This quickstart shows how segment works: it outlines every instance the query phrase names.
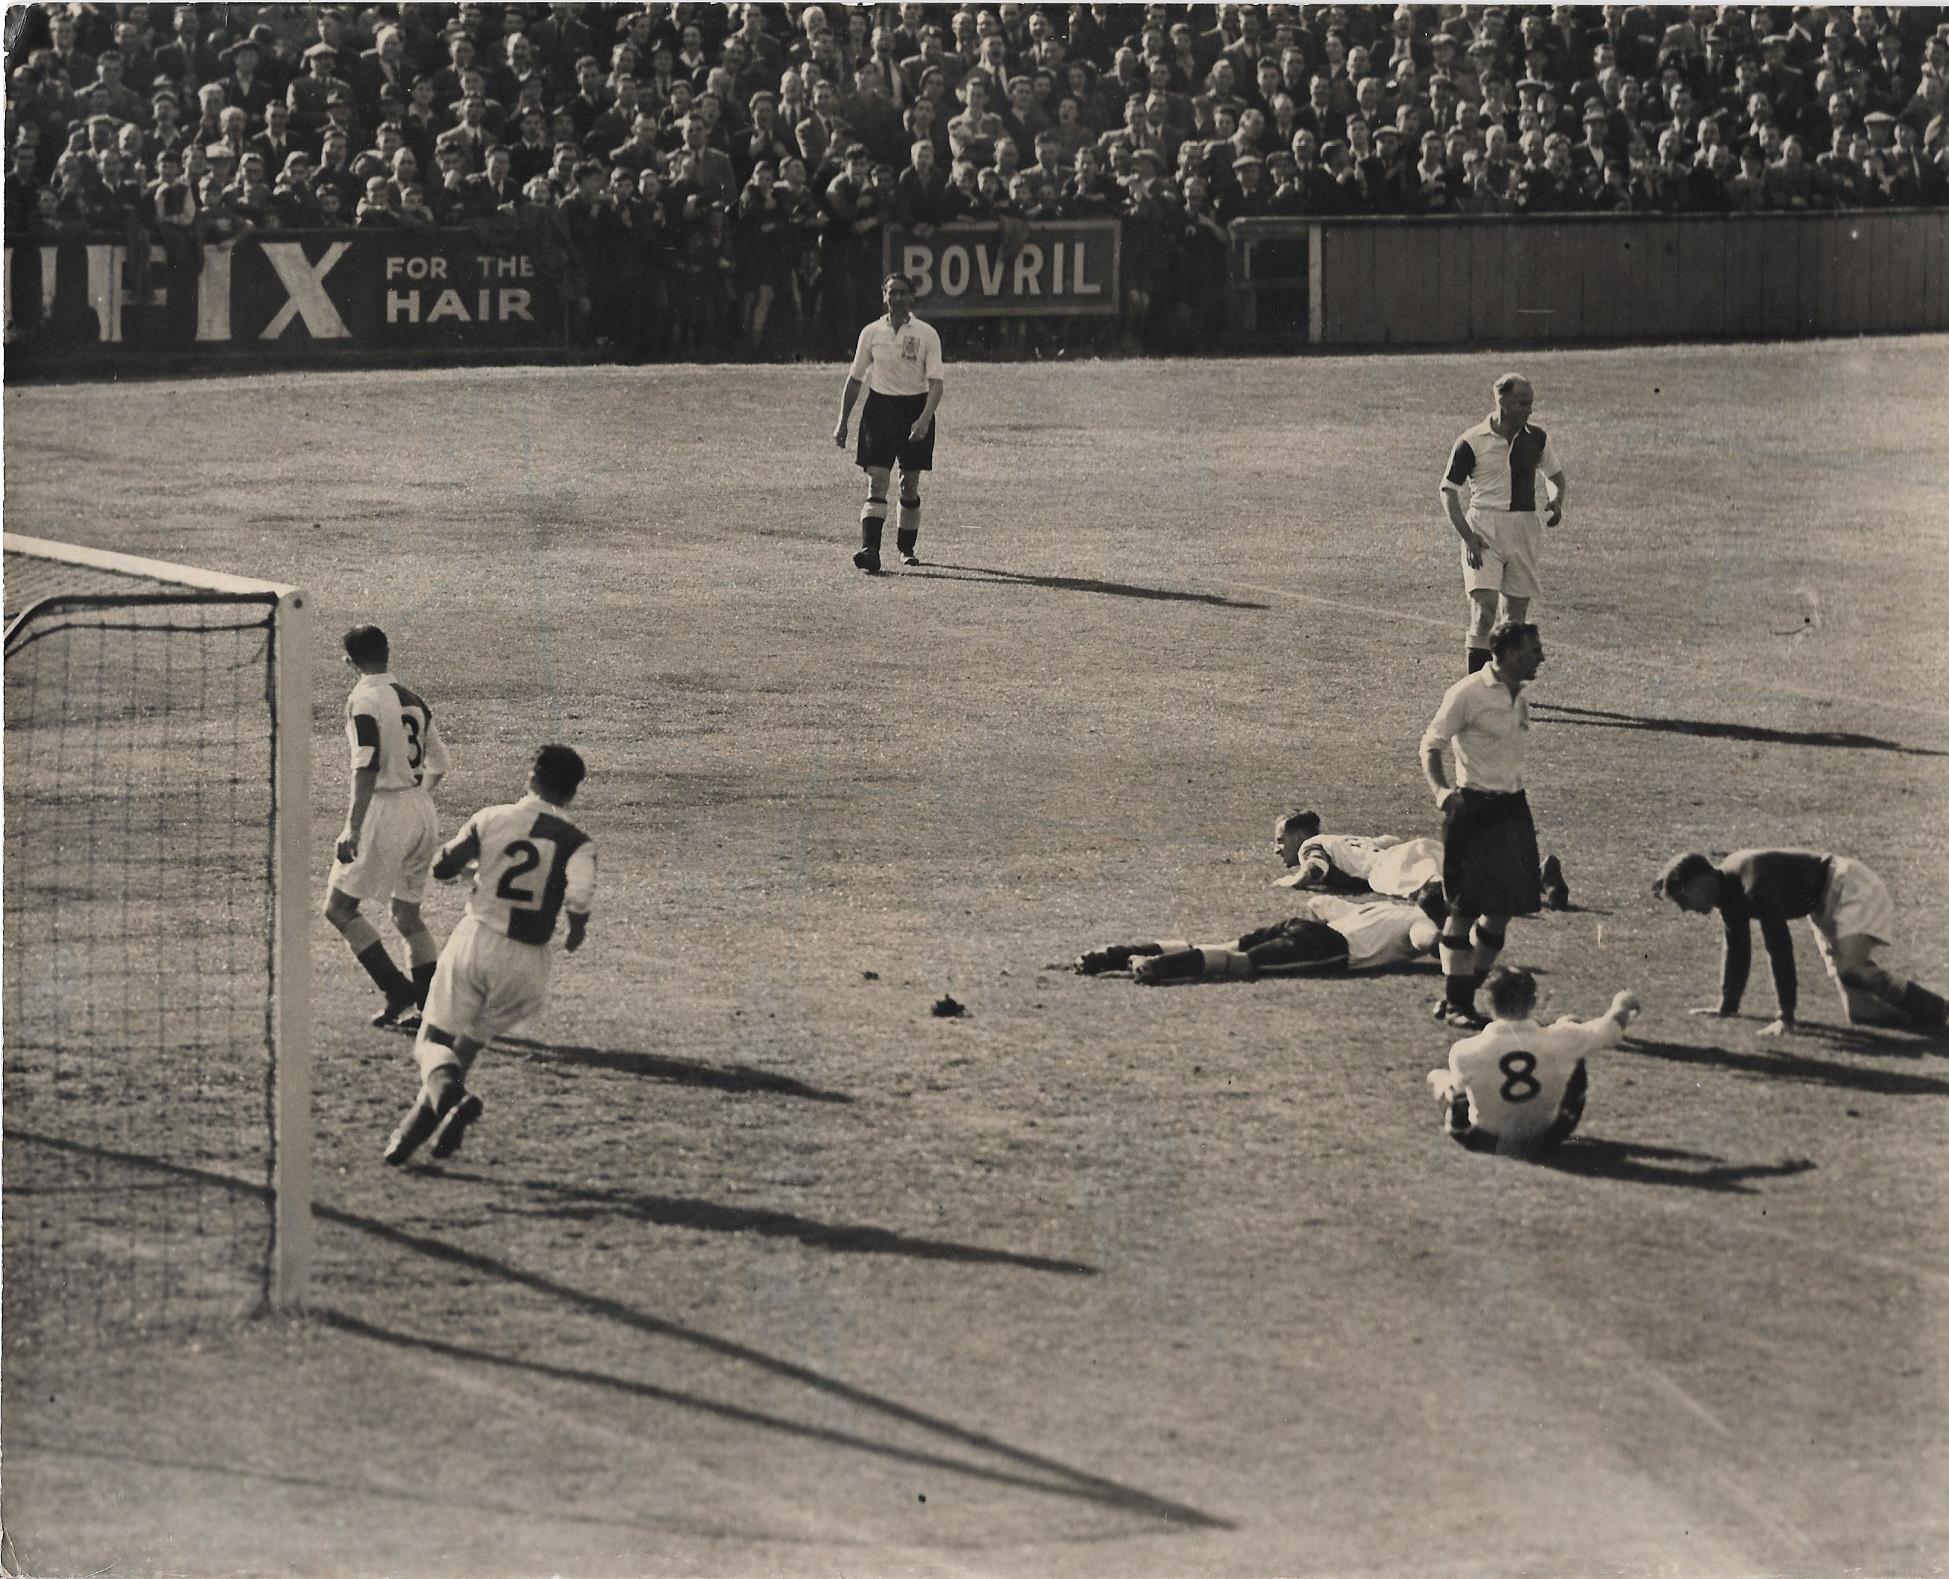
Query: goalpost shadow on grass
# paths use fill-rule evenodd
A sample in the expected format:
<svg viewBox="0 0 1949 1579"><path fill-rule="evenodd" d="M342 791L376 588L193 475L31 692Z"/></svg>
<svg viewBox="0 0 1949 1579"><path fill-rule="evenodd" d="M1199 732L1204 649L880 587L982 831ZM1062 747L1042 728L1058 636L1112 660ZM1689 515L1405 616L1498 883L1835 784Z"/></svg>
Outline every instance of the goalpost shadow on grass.
<svg viewBox="0 0 1949 1579"><path fill-rule="evenodd" d="M1122 583L1098 579L1016 571L980 566L939 562L901 571L888 579L894 581L913 579L945 579L985 585L1026 586L1054 590L1092 593L1143 600L1190 602L1221 608L1252 611L1267 611L1271 605L1206 593Z"/></svg>
<svg viewBox="0 0 1949 1579"><path fill-rule="evenodd" d="M449 1268L542 1295L563 1307L615 1323L638 1335L682 1343L935 1437L950 1447L915 1448L589 1368L559 1365L392 1330L357 1315L318 1305L311 1312L336 1330L466 1363L484 1364L547 1378L596 1386L773 1432L991 1483L1124 1511L1171 1526L1228 1531L1234 1523L1191 1506L1085 1471L776 1355L641 1311L620 1301L574 1287L430 1236L320 1203L314 1209L319 1220L353 1230ZM172 1176L190 1173L240 1194L263 1196L266 1186L232 1176L43 1136L16 1133L9 1140L89 1153ZM967 1453L986 1453L999 1462L985 1464Z"/></svg>

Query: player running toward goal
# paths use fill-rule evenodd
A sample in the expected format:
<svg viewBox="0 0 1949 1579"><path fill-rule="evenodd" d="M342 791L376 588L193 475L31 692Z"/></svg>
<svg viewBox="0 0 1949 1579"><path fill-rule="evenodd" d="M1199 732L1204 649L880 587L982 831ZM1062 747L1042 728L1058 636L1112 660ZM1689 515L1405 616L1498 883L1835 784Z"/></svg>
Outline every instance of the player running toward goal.
<svg viewBox="0 0 1949 1579"><path fill-rule="evenodd" d="M853 410L863 386L867 392L855 451L857 464L868 476L867 499L861 514L862 546L854 556L854 565L870 574L878 573L890 475L896 463L901 471L896 545L904 565L916 565L920 509L919 474L932 469L935 437L935 414L944 392L943 360L939 336L933 327L913 316L914 288L903 274L886 277L882 291L887 313L862 329L843 392L841 416L834 432L834 444L843 450Z"/></svg>
<svg viewBox="0 0 1949 1579"><path fill-rule="evenodd" d="M1635 993L1618 992L1605 1016L1584 1023L1567 1016L1546 1027L1533 1020L1537 993L1534 976L1527 970L1504 966L1492 971L1486 986L1495 1017L1484 1030L1451 1046L1447 1067L1429 1072L1427 1081L1444 1108L1444 1131L1469 1149L1532 1157L1561 1143L1580 1123L1587 1095L1586 1055L1616 1044L1641 1005Z"/></svg>
<svg viewBox="0 0 1949 1579"><path fill-rule="evenodd" d="M437 815L431 796L450 764L427 703L389 674L389 640L379 627L364 624L345 632L344 661L360 675L345 704L345 726L351 754L352 783L346 824L336 844L324 913L387 1000L371 1023L410 1031L434 974L437 951L420 913L438 841ZM408 949L411 979L398 970L373 924L359 912L364 900L391 900L391 916Z"/></svg>
<svg viewBox="0 0 1949 1579"><path fill-rule="evenodd" d="M586 773L582 759L571 747L550 744L539 748L523 799L482 809L441 849L432 870L443 881L459 876L470 863L477 866L465 914L442 950L414 1050L423 1080L413 1105L386 1145L384 1162L401 1165L429 1138L433 1158L449 1156L484 1110L481 1098L465 1090L465 1079L478 1054L493 1038L541 1011L551 974L549 946L559 918L566 911L565 951L574 952L584 940L596 881L595 850L590 838L564 816Z"/></svg>
<svg viewBox="0 0 1949 1579"><path fill-rule="evenodd" d="M1463 544L1465 589L1471 605L1467 640L1467 671L1472 674L1490 661L1490 632L1498 620L1523 623L1530 601L1542 592L1539 569L1541 528L1560 525L1565 507L1567 477L1544 430L1529 423L1535 393L1527 378L1507 372L1494 381L1495 412L1457 439L1439 493L1446 517ZM1539 474L1554 492L1546 502Z"/></svg>

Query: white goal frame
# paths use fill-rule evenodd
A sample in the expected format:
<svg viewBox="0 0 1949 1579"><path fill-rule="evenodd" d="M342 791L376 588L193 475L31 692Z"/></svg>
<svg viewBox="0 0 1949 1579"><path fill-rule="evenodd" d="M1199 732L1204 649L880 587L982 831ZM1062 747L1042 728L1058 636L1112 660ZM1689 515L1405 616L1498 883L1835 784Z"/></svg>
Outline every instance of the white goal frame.
<svg viewBox="0 0 1949 1579"><path fill-rule="evenodd" d="M109 577L134 577L193 590L276 598L273 616L273 760L271 1053L274 1076L273 1131L273 1244L269 1295L273 1307L291 1311L305 1303L314 1253L312 1200L313 1102L309 871L313 614L308 593L300 588L12 533L0 534L3 552L95 571Z"/></svg>

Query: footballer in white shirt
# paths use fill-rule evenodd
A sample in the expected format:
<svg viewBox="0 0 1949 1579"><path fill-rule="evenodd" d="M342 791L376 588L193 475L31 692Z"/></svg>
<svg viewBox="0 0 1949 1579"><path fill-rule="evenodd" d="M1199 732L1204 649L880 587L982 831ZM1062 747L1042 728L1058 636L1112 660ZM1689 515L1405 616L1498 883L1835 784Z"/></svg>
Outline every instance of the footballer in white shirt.
<svg viewBox="0 0 1949 1579"><path fill-rule="evenodd" d="M855 455L856 463L867 475L867 498L861 513L862 547L854 554L854 565L870 574L879 573L881 540L887 513L889 476L897 463L900 473L899 513L896 546L904 564L916 567L920 510L919 475L933 467L936 411L944 393L943 358L938 331L913 315L915 290L906 275L890 274L882 284L886 315L863 327L843 390L841 415L834 431L834 444L844 450L852 412L863 388L866 392Z"/></svg>
<svg viewBox="0 0 1949 1579"><path fill-rule="evenodd" d="M376 626L362 625L345 632L344 660L359 676L344 707L352 777L347 819L336 845L324 913L387 1000L372 1024L410 1031L432 979L438 951L420 913L439 837L432 792L446 773L450 761L426 701L391 675L388 636ZM408 949L411 978L398 970L373 924L359 913L364 900L390 901L392 919Z"/></svg>
<svg viewBox="0 0 1949 1579"><path fill-rule="evenodd" d="M1580 1123L1588 1091L1587 1055L1616 1045L1641 1006L1634 992L1619 991L1605 1016L1586 1022L1566 1016L1545 1027L1532 1019L1536 1002L1535 977L1527 970L1502 965L1491 972L1486 985L1494 1016L1487 1028L1452 1045L1446 1067L1430 1072L1426 1079L1444 1111L1444 1132L1470 1149L1530 1157L1560 1144Z"/></svg>
<svg viewBox="0 0 1949 1579"><path fill-rule="evenodd" d="M550 973L550 945L559 920L566 918L565 951L575 952L585 935L596 883L595 845L565 814L586 773L580 755L565 745L544 745L536 755L524 798L478 811L441 850L433 866L434 876L449 881L472 867L474 874L466 912L440 954L415 1046L422 1084L406 1116L388 1141L383 1160L398 1166L430 1139L433 1158L449 1156L484 1109L480 1097L466 1090L465 1079L479 1053L496 1036L538 1013L545 1003Z"/></svg>

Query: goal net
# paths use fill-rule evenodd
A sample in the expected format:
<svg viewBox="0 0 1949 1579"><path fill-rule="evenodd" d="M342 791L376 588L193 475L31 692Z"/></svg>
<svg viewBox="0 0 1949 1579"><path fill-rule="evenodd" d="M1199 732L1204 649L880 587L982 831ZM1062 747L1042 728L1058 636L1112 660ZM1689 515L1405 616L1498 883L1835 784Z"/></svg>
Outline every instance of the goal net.
<svg viewBox="0 0 1949 1579"><path fill-rule="evenodd" d="M27 1349L197 1328L257 1307L299 1304L310 1259L310 1093L306 868L309 828L310 600L297 589L7 534L4 538L4 983L3 1190L4 1330L10 1368Z"/></svg>

